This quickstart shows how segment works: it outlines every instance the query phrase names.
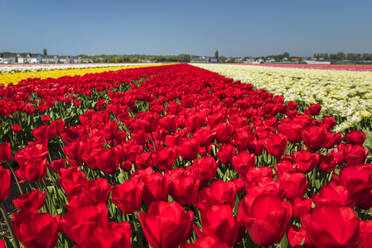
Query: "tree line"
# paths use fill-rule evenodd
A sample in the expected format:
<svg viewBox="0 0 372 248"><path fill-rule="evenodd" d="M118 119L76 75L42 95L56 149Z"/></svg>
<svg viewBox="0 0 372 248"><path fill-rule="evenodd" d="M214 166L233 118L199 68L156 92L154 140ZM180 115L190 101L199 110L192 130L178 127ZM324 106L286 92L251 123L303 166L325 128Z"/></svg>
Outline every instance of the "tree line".
<svg viewBox="0 0 372 248"><path fill-rule="evenodd" d="M82 54L81 53L80 57L84 58L91 59L95 62L114 63L130 63L147 62L151 61L152 62L190 62L192 58L197 57L199 57L198 56L186 54L172 55L141 55L137 54L131 55L103 55L105 54L100 55L90 56Z"/></svg>
<svg viewBox="0 0 372 248"><path fill-rule="evenodd" d="M329 53L331 54L325 53L315 53L313 56L313 57L318 58L322 58L326 60L332 60L330 61L337 60L342 60L359 61L372 60L372 53L349 53L340 52L336 53Z"/></svg>

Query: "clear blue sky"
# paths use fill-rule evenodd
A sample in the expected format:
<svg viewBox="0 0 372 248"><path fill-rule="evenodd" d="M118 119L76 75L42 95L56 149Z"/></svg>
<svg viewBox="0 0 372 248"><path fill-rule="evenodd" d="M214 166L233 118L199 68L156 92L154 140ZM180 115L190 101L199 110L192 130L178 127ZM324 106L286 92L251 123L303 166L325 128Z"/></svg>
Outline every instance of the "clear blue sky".
<svg viewBox="0 0 372 248"><path fill-rule="evenodd" d="M173 54L186 53L200 55L213 55L216 49L224 56L254 56L278 54L286 51L294 55L305 56L320 52L372 52L372 0L355 1L347 0L273 0L249 1L227 0L223 1L199 0L170 1L164 0L143 1L139 0L128 1L65 0L0 0L0 51L9 51L20 52L25 51L41 53L43 48L47 48L49 54L77 55L82 53L91 55L96 54Z"/></svg>

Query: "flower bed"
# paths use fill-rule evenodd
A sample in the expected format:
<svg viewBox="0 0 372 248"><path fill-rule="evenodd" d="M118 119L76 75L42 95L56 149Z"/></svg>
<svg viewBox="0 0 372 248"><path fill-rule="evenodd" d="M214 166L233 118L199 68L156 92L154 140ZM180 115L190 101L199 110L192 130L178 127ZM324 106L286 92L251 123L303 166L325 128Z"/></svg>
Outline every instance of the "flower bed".
<svg viewBox="0 0 372 248"><path fill-rule="evenodd" d="M13 86L0 88L1 143L0 148L0 201L4 219L10 222L4 238L10 247L18 247L19 242L28 247L153 247L256 247L276 244L281 247L313 246L318 247L368 247L371 239L371 224L369 211L372 206L372 165L366 163L368 150L364 148L365 134L357 130L344 136L333 131L336 121L331 117L319 118L320 105L316 104L302 110L298 104L263 90L253 90L253 85L240 83L203 69L183 64L131 69L55 79L30 79Z"/></svg>
<svg viewBox="0 0 372 248"><path fill-rule="evenodd" d="M151 66L155 66L157 65L141 64L134 64L130 65L126 64L84 64L80 65L44 65L22 66L12 66L10 72L8 67L0 67L0 85L2 84L6 86L10 84L16 84L23 80L26 80L32 78L38 78L42 79L51 78L57 78L65 76L71 76L82 75L90 73L98 73L108 71L113 71L125 69L142 67Z"/></svg>
<svg viewBox="0 0 372 248"><path fill-rule="evenodd" d="M363 129L372 127L372 72L364 71L347 71L306 69L257 66L216 64L198 64L199 67L220 73L222 75L244 82L253 83L257 89L263 88L272 93L284 96L286 100L307 104L319 103L323 106L322 114L327 115L331 115L336 118L338 124L334 129L339 132L354 129Z"/></svg>
<svg viewBox="0 0 372 248"><path fill-rule="evenodd" d="M361 65L353 64L349 65L337 64L290 64L242 64L240 65L255 66L265 66L274 67L293 68L314 69L336 70L359 71L372 71L372 65Z"/></svg>

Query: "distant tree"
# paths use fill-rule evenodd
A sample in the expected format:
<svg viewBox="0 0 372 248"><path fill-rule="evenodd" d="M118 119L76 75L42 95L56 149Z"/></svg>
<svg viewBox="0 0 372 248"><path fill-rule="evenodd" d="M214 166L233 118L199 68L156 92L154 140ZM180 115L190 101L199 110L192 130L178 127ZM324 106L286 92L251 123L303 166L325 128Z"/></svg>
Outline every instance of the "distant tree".
<svg viewBox="0 0 372 248"><path fill-rule="evenodd" d="M43 50L43 56L47 56L47 49L45 47Z"/></svg>
<svg viewBox="0 0 372 248"><path fill-rule="evenodd" d="M222 63L226 62L226 57L225 56L221 56L219 59L219 62L223 62Z"/></svg>
<svg viewBox="0 0 372 248"><path fill-rule="evenodd" d="M181 54L177 56L180 63L181 62L190 62L191 60L191 56L187 54Z"/></svg>
<svg viewBox="0 0 372 248"><path fill-rule="evenodd" d="M217 49L215 52L215 57L218 63L219 57L219 52Z"/></svg>
<svg viewBox="0 0 372 248"><path fill-rule="evenodd" d="M287 52L284 52L283 55L283 57L285 57L289 58L290 56L291 55Z"/></svg>
<svg viewBox="0 0 372 248"><path fill-rule="evenodd" d="M336 55L336 59L338 60L342 60L345 59L345 54L342 52L338 52Z"/></svg>

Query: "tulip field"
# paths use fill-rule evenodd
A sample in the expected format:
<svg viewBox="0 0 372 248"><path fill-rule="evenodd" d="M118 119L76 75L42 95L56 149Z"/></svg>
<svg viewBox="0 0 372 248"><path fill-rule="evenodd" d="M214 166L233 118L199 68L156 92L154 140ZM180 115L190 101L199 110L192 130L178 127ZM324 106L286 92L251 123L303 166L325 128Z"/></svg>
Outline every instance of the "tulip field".
<svg viewBox="0 0 372 248"><path fill-rule="evenodd" d="M53 64L49 65L43 64L45 65L30 65L20 66L16 65L8 66L0 66L0 84L6 86L10 84L15 84L23 80L26 80L32 78L38 78L42 79L51 78L57 78L65 76L69 76L84 75L90 73L96 73L108 71L112 71L125 69L132 68L145 67L150 65L146 64L75 64L67 65ZM157 66L153 64L152 66Z"/></svg>
<svg viewBox="0 0 372 248"><path fill-rule="evenodd" d="M336 118L337 124L334 131L346 131L356 129L363 129L367 127L372 127L372 66L363 66L357 65L351 66L329 65L319 65L315 66L311 65L249 65L215 64L198 64L195 65L216 72L233 79L254 84L257 89L263 88L272 93L284 96L286 100L307 104L320 103L322 107L321 115L331 115ZM303 69L305 68L317 68L315 69ZM303 66L297 69L296 66Z"/></svg>
<svg viewBox="0 0 372 248"><path fill-rule="evenodd" d="M40 75L0 74L0 248L70 248L127 248L151 248L300 247L328 248L341 247L370 248L372 243L372 158L368 151L371 147L372 71L311 70L238 65L174 64L129 67L97 68L26 72Z"/></svg>

